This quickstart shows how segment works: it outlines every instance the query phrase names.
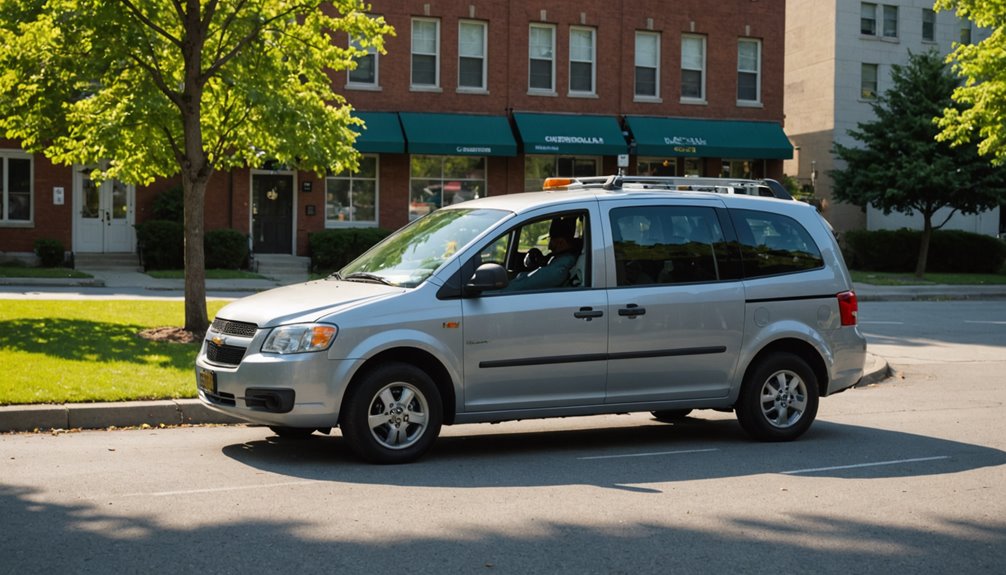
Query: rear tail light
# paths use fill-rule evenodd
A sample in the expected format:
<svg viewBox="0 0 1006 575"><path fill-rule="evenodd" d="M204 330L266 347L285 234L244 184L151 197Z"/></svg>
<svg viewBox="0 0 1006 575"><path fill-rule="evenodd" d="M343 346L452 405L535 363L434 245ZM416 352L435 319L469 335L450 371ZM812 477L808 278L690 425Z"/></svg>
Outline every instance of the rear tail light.
<svg viewBox="0 0 1006 575"><path fill-rule="evenodd" d="M852 291L848 291L837 294L842 327L843 326L856 326L858 318L858 302L856 294Z"/></svg>

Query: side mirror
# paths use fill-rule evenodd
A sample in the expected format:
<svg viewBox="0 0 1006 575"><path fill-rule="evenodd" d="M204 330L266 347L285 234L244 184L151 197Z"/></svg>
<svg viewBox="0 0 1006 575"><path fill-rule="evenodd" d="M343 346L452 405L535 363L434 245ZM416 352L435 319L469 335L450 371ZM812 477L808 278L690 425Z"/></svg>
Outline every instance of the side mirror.
<svg viewBox="0 0 1006 575"><path fill-rule="evenodd" d="M464 295L469 296L478 295L487 290L497 290L505 288L508 284L508 278L506 270L501 265L494 263L487 263L479 266L471 278L464 286Z"/></svg>

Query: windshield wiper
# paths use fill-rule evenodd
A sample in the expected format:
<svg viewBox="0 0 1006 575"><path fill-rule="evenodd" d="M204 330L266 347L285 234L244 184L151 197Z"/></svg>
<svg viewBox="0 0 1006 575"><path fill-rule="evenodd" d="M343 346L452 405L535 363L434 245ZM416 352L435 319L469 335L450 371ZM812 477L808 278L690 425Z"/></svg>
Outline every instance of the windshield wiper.
<svg viewBox="0 0 1006 575"><path fill-rule="evenodd" d="M355 272L348 275L343 279L350 281L357 280L361 280L373 282L389 286L394 286L395 284L378 275L366 272Z"/></svg>

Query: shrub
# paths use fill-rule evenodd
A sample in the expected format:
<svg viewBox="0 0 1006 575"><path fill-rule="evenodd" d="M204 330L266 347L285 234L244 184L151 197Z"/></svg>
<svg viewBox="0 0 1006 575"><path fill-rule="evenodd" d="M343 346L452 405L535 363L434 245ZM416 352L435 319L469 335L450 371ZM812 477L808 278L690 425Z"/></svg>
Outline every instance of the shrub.
<svg viewBox="0 0 1006 575"><path fill-rule="evenodd" d="M142 262L145 270L182 269L184 265L184 232L182 223L176 221L156 220L149 220L136 226L138 243Z"/></svg>
<svg viewBox="0 0 1006 575"><path fill-rule="evenodd" d="M34 251L40 260L40 266L49 268L62 266L65 259L65 249L63 245L60 241L53 239L40 238L35 241L34 246Z"/></svg>
<svg viewBox="0 0 1006 575"><path fill-rule="evenodd" d="M317 272L326 272L340 269L374 245L389 235L390 231L378 228L347 228L343 229L333 229L309 234L309 246L311 261L311 270Z"/></svg>
<svg viewBox="0 0 1006 575"><path fill-rule="evenodd" d="M997 273L1006 261L1006 243L994 237L954 230L934 230L930 243L926 271L936 273ZM850 268L868 271L911 272L915 269L922 231L902 229L901 230L851 231L844 234L844 255Z"/></svg>
<svg viewBox="0 0 1006 575"><path fill-rule="evenodd" d="M206 269L241 269L246 267L249 253L248 240L246 235L234 229L218 229L207 232L204 239L205 265Z"/></svg>
<svg viewBox="0 0 1006 575"><path fill-rule="evenodd" d="M155 199L152 206L152 219L157 220L164 220L182 223L184 221L183 196L183 189L180 187L174 187L160 193Z"/></svg>

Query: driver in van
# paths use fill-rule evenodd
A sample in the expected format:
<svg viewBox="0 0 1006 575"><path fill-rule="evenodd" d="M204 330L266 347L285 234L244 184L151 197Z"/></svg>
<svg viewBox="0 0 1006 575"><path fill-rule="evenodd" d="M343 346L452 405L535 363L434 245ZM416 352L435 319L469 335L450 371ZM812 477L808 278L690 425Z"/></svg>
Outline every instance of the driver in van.
<svg viewBox="0 0 1006 575"><path fill-rule="evenodd" d="M550 252L546 258L537 248L531 248L525 260L527 266L528 260L544 259L545 263L539 267L520 273L509 282L508 286L501 291L518 291L544 289L563 286L569 279L570 271L576 263L580 246L574 238L576 226L576 217L553 218L549 230L548 248ZM537 252L537 259L533 254Z"/></svg>

